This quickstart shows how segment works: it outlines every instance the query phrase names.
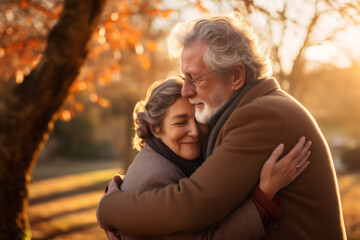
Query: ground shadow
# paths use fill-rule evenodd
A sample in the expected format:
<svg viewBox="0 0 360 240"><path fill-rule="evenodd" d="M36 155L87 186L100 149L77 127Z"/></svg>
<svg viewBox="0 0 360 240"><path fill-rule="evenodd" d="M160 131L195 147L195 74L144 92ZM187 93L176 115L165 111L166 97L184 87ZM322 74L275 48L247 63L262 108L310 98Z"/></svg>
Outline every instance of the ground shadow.
<svg viewBox="0 0 360 240"><path fill-rule="evenodd" d="M83 187L68 191L58 192L48 195L40 197L30 199L29 202L30 205L34 205L43 203L56 200L67 197L72 196L72 197L77 195L86 193L98 190L104 189L105 192L105 190L106 185L110 182L108 181L102 181L95 184L88 186Z"/></svg>
<svg viewBox="0 0 360 240"><path fill-rule="evenodd" d="M63 231L61 230L57 230L49 234L45 237L39 238L31 238L34 240L48 240L56 238L54 237L62 236L70 234L77 232L81 232L93 227L97 226L97 223L89 223L91 224L86 224L79 226L74 227L68 230Z"/></svg>
<svg viewBox="0 0 360 240"><path fill-rule="evenodd" d="M47 217L41 217L37 219L32 220L31 223L32 224L34 225L39 223L44 222L50 221L55 218L59 218L70 214L79 213L94 209L95 207L96 209L97 205L93 205L91 206L86 207L82 208L79 208L75 210L65 211L57 213Z"/></svg>

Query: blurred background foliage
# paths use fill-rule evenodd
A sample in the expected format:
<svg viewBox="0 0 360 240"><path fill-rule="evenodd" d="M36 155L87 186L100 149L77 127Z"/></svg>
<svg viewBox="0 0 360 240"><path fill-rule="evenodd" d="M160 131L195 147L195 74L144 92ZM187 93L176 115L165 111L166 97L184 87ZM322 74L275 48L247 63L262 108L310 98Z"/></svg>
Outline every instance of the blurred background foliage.
<svg viewBox="0 0 360 240"><path fill-rule="evenodd" d="M319 124L330 146L336 169L339 174L339 183L346 226L349 239L360 239L359 193L360 145L360 58L360 0L267 0L108 0L89 45L89 52L80 73L72 86L65 102L57 112L56 121L48 124L49 129L54 128L50 136L43 136L46 143L34 169L29 213L34 239L52 239L63 234L68 239L104 239L104 234L96 225L95 212L96 204L103 193L103 187L115 172L123 173L136 153L131 147L132 129L132 112L136 102L143 98L149 85L154 81L176 75L180 72L178 60L168 58L166 51L166 39L170 30L176 23L195 18L203 14L237 11L243 14L259 35L273 62L274 75L283 89L300 101L311 113ZM63 8L64 0L0 0L0 116L5 107L4 98L16 100L11 91L14 85L23 83L24 79L39 63L47 43L48 33L58 20Z"/></svg>
<svg viewBox="0 0 360 240"><path fill-rule="evenodd" d="M269 1L233 0L183 0L179 1L161 0L132 0L120 1L108 1L102 14L99 26L89 45L90 50L86 62L73 86L65 104L59 111L54 130L40 156L39 161L49 161L58 157L74 160L113 158L118 159L124 167L130 163L136 152L131 149L132 125L132 111L136 102L143 98L149 85L156 80L165 78L179 73L179 62L166 57L166 38L170 30L177 22L187 20L205 13L222 13L236 10L242 13L260 35L273 60L274 74L282 87L302 103L314 115L331 146L338 170L344 168L343 162L359 161L359 154L344 154L347 150L359 147L360 141L360 109L357 105L360 101L360 26L360 1L333 0L306 0L296 1L274 0ZM6 86L13 82L21 84L24 78L38 63L46 44L47 34L57 20L62 9L63 0L2 0L0 4L0 95L7 94Z"/></svg>

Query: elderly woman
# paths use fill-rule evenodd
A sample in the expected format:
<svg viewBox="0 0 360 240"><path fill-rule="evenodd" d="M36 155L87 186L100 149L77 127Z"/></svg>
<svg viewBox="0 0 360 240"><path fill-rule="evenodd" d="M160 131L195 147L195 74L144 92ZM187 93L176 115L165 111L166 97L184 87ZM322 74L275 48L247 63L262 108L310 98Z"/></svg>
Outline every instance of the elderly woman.
<svg viewBox="0 0 360 240"><path fill-rule="evenodd" d="M131 165L121 186L122 191L146 191L164 187L169 184L176 183L182 178L188 177L202 164L201 147L206 142L207 126L196 123L194 106L186 99L181 96L181 84L178 80L171 79L154 83L149 89L145 100L138 102L134 111L135 136L133 142L133 147L140 151ZM152 237L139 237L121 236L121 239L135 240L142 239L261 239L265 234L264 226L269 218L280 217L283 213L282 209L275 202L271 201L278 190L284 187L294 180L309 165L308 160L310 143L305 144L303 137L289 154L276 162L283 150L283 144L279 145L265 163L261 172L259 186L253 191L252 195L219 224L202 231L191 233L183 233ZM118 239L114 230L114 233L107 232L109 239ZM296 167L301 170L296 171ZM141 218L138 223L141 224Z"/></svg>

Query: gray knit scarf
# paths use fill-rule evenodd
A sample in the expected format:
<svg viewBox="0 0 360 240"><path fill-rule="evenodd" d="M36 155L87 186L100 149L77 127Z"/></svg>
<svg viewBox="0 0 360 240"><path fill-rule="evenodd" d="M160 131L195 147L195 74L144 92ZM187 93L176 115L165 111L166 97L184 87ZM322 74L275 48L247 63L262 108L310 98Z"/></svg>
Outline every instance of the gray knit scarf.
<svg viewBox="0 0 360 240"><path fill-rule="evenodd" d="M232 95L232 96L214 115L210 118L209 123L212 128L208 138L208 141L205 153L205 159L206 159L212 154L216 140L221 129L227 120L246 93L262 80L256 80L248 83Z"/></svg>

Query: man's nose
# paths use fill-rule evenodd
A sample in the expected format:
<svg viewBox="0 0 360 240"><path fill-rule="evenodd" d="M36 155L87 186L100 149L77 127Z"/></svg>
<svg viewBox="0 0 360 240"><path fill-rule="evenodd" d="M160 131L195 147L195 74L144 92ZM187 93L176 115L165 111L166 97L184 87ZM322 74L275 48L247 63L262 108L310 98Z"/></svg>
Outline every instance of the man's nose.
<svg viewBox="0 0 360 240"><path fill-rule="evenodd" d="M181 93L182 97L187 98L195 96L197 94L195 89L187 82L185 81L183 84L181 91Z"/></svg>

